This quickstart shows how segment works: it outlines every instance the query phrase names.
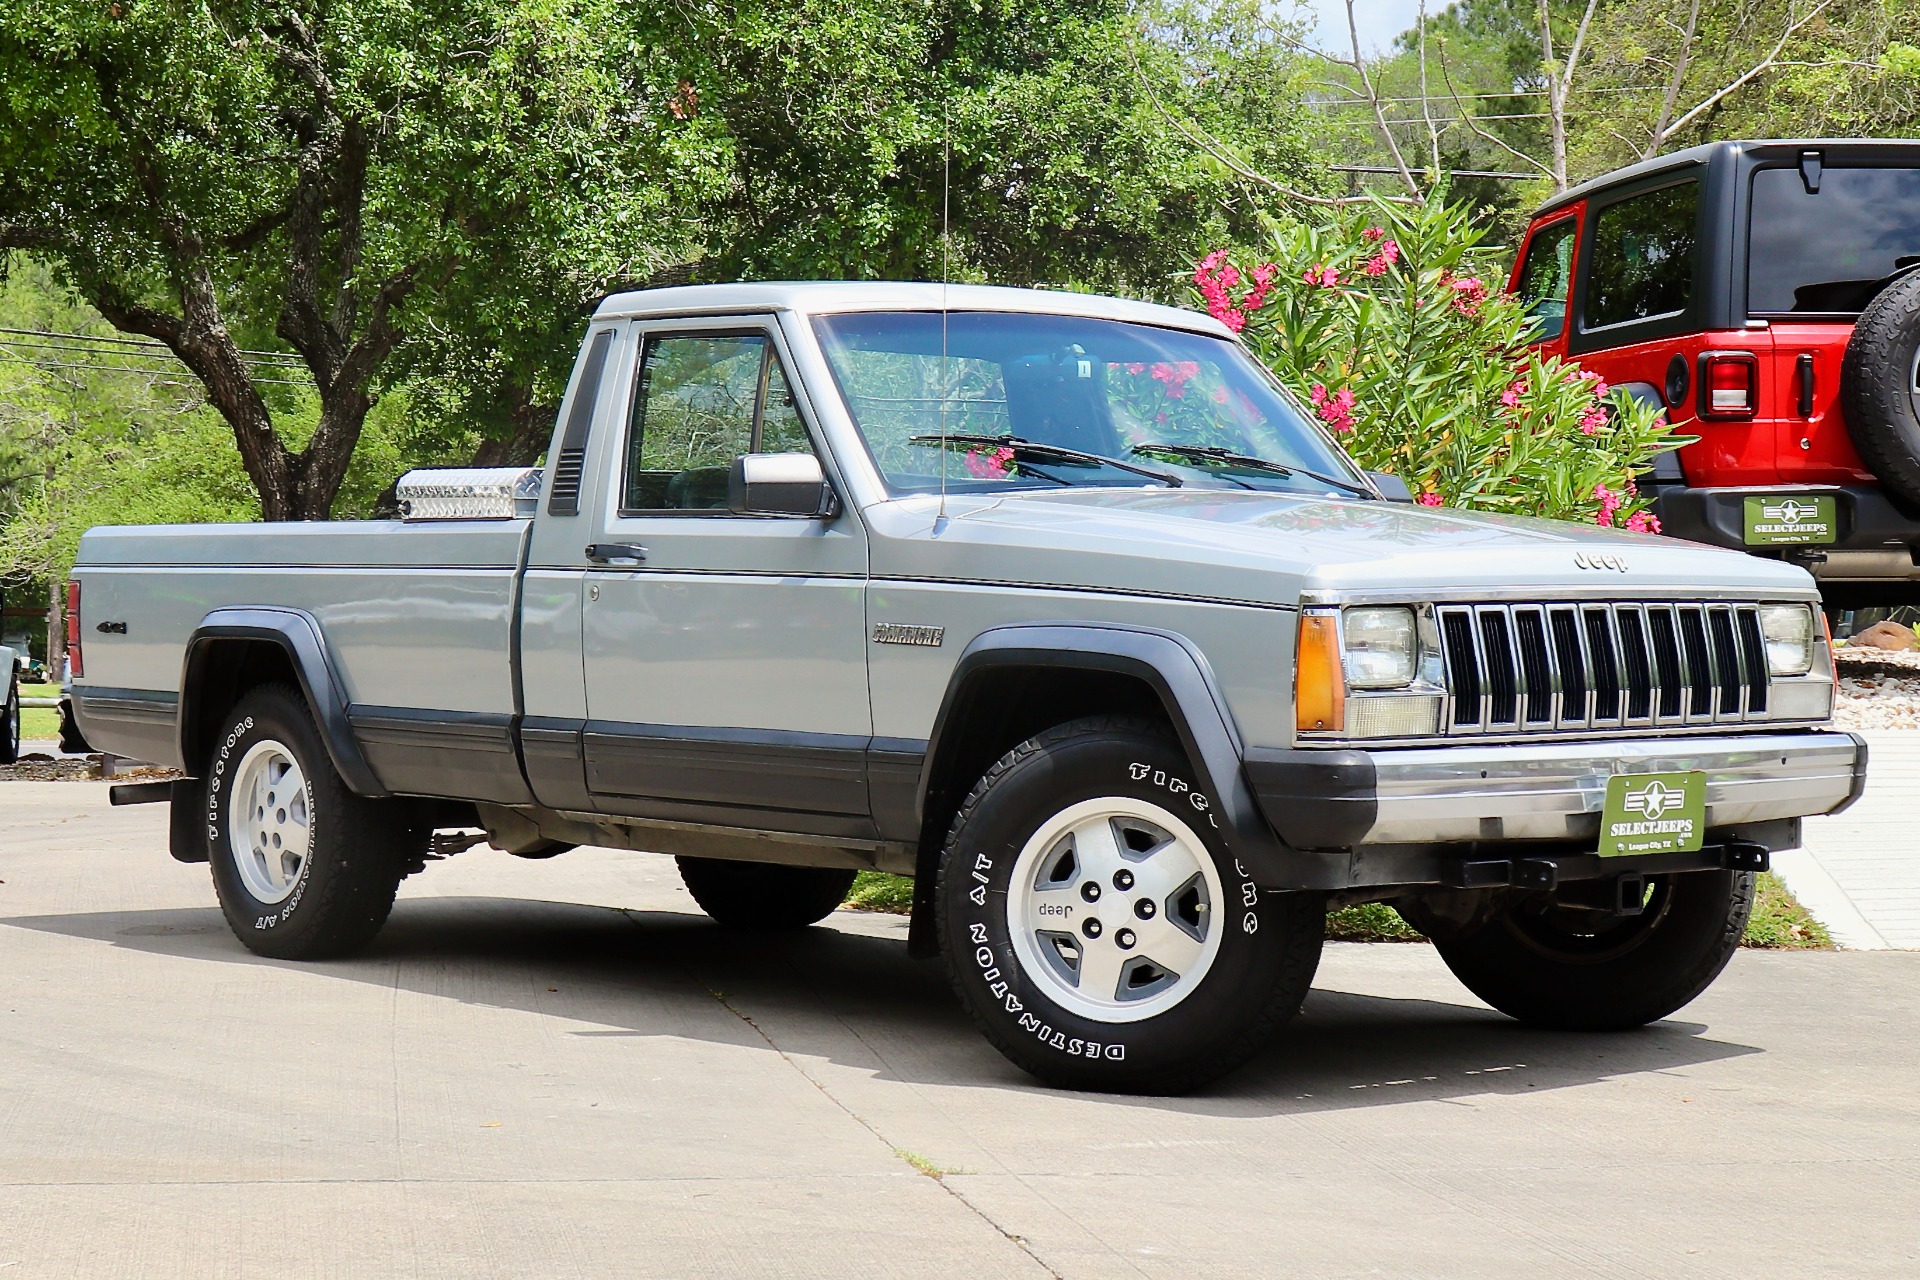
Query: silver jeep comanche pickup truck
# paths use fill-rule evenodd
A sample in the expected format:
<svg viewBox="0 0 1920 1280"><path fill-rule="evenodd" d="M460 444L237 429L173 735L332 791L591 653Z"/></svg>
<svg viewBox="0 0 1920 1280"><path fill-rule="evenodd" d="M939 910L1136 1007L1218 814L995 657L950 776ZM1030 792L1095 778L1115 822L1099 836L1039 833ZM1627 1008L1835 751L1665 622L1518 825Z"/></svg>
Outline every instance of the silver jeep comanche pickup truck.
<svg viewBox="0 0 1920 1280"><path fill-rule="evenodd" d="M292 958L342 955L375 937L402 877L479 838L531 858L586 844L671 853L700 906L733 928L799 928L827 915L861 867L915 876L914 953L942 956L962 1003L1005 1056L1046 1081L1098 1090L1181 1091L1232 1069L1298 1010L1314 974L1329 904L1388 901L1425 934L1472 992L1516 1018L1566 1028L1621 1029L1664 1017L1694 998L1729 962L1771 851L1796 845L1802 818L1843 809L1863 788L1864 745L1828 727L1835 683L1812 580L1797 567L1668 539L1411 505L1400 482L1364 473L1215 321L1186 311L1073 294L907 284L768 284L677 288L609 297L593 317L542 471L413 473L402 486L403 521L93 529L80 547L73 695L79 725L98 748L181 767L189 780L121 788L116 801L171 800L173 856L207 862L232 929L254 952Z"/></svg>

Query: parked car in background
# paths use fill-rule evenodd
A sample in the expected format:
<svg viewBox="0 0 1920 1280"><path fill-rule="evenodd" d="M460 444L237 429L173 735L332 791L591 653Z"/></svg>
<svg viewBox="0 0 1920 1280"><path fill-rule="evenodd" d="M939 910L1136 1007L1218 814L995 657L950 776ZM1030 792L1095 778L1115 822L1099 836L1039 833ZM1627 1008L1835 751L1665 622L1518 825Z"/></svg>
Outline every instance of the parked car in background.
<svg viewBox="0 0 1920 1280"><path fill-rule="evenodd" d="M22 717L20 686L23 680L27 664L25 656L12 648L0 645L0 765L13 764L20 754Z"/></svg>
<svg viewBox="0 0 1920 1280"><path fill-rule="evenodd" d="M1676 429L1699 440L1661 458L1644 483L1665 533L1805 566L1817 579L1829 608L1920 601L1920 141L1809 140L1718 142L1663 156L1597 178L1554 198L1533 216L1508 286L1532 305L1543 349L1571 358L1638 398L1664 407Z"/></svg>

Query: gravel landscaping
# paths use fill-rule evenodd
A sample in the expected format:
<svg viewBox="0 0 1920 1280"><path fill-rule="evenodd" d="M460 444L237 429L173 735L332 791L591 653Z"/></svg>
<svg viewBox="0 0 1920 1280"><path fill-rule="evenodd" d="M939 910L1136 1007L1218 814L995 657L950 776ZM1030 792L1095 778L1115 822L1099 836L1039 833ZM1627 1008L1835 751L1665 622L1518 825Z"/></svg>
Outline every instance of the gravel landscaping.
<svg viewBox="0 0 1920 1280"><path fill-rule="evenodd" d="M1857 649L1842 645L1833 652L1840 684L1835 713L1835 726L1846 729L1920 728L1920 653L1864 648Z"/></svg>

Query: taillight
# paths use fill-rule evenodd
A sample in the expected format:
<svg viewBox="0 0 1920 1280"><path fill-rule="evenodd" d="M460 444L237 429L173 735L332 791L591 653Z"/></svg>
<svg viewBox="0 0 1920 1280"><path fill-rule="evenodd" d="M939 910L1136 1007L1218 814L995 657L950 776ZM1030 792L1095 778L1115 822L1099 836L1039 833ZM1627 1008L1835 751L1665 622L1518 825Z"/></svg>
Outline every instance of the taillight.
<svg viewBox="0 0 1920 1280"><path fill-rule="evenodd" d="M1754 353L1733 351L1707 351L1700 356L1700 416L1709 419L1749 419L1757 414L1758 360Z"/></svg>
<svg viewBox="0 0 1920 1280"><path fill-rule="evenodd" d="M66 629L66 642L70 676L77 679L83 676L81 633L81 584L77 581L70 581L67 586Z"/></svg>

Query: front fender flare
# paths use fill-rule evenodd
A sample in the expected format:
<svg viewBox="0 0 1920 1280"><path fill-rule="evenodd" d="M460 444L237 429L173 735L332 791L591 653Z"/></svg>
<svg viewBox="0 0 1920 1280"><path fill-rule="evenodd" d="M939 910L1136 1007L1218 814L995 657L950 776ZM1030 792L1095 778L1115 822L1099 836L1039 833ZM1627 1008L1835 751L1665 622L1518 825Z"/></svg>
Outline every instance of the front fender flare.
<svg viewBox="0 0 1920 1280"><path fill-rule="evenodd" d="M930 791L942 765L941 752L954 706L970 679L994 667L1048 667L1109 672L1138 678L1155 691L1189 759L1213 796L1227 848L1257 883L1282 884L1289 853L1266 820L1243 772L1244 746L1204 655L1186 638L1158 630L1103 624L1045 623L1011 625L983 631L966 646L953 670L934 727L917 797L920 814L929 814Z"/></svg>

